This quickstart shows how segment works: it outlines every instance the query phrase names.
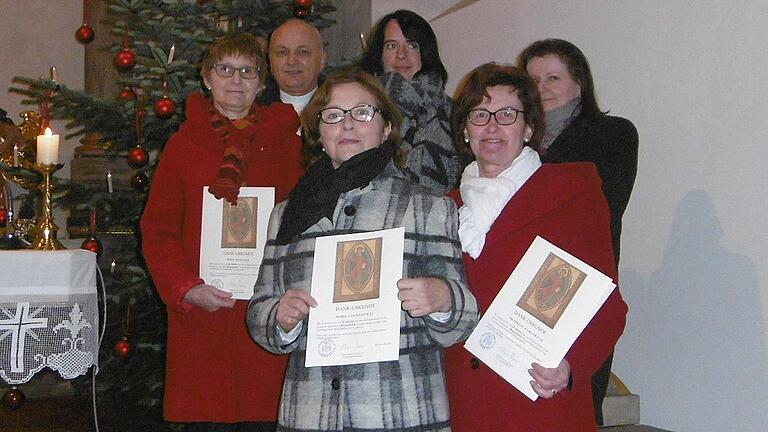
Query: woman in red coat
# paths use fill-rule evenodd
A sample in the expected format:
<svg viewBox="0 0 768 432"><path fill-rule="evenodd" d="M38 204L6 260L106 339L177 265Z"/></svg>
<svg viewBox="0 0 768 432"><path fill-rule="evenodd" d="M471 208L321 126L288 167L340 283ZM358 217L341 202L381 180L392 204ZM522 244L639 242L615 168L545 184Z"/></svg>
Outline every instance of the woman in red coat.
<svg viewBox="0 0 768 432"><path fill-rule="evenodd" d="M460 194L453 193L460 206L460 234L470 288L477 298L481 312L486 310L537 235L551 242L616 280L616 273L611 242L610 215L594 165L587 163L542 165L536 149L543 136L543 110L536 85L520 68L487 64L472 71L459 91L454 116L454 128L457 144L476 158L462 174ZM453 431L587 431L596 429L591 393L591 377L611 352L623 330L627 308L616 288L556 368L544 368L537 364L530 365L531 387L541 397L533 402L463 348L456 345L446 352L446 370L451 406Z"/></svg>
<svg viewBox="0 0 768 432"><path fill-rule="evenodd" d="M263 85L266 66L263 53L255 37L245 34L236 34L214 41L202 63L201 75L212 96L208 99L202 94L192 94L187 98L186 120L166 144L154 178L148 202L141 221L143 252L155 285L167 307L168 319L167 364L164 409L166 421L189 423L187 430L274 430L286 359L267 353L250 340L245 323L246 300L232 300L231 294L213 287L199 277L199 267L203 190L205 185L216 198L236 203L240 185L275 187L277 201L283 200L301 175L300 141L296 133L300 121L292 106L278 103L263 107L252 103Z"/></svg>

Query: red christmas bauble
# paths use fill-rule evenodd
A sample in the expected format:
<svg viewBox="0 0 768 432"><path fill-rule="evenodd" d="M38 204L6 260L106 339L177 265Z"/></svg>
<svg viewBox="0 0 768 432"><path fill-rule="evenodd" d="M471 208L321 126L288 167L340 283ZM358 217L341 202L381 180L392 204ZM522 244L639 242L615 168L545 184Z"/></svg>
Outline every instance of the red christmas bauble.
<svg viewBox="0 0 768 432"><path fill-rule="evenodd" d="M167 97L163 97L155 102L153 109L156 116L162 119L166 119L172 117L175 112L176 108L176 103L171 99Z"/></svg>
<svg viewBox="0 0 768 432"><path fill-rule="evenodd" d="M134 52L129 48L124 48L117 53L113 60L113 65L117 68L123 71L128 71L132 69L135 65L136 61L136 56Z"/></svg>
<svg viewBox="0 0 768 432"><path fill-rule="evenodd" d="M127 156L128 163L131 167L136 168L141 168L145 166L148 162L149 155L142 147L137 146L130 150Z"/></svg>
<svg viewBox="0 0 768 432"><path fill-rule="evenodd" d="M124 87L117 95L116 97L121 100L130 101L135 100L136 96L132 89L128 87Z"/></svg>
<svg viewBox="0 0 768 432"><path fill-rule="evenodd" d="M303 19L306 18L309 14L309 9L308 9L301 7L295 7L293 13L295 18Z"/></svg>
<svg viewBox="0 0 768 432"><path fill-rule="evenodd" d="M145 173L140 172L135 174L131 180L131 184L136 190L142 191L148 186L149 180Z"/></svg>
<svg viewBox="0 0 768 432"><path fill-rule="evenodd" d="M86 239L82 243L80 248L91 251L97 254L97 255L101 255L103 248L101 242L93 234Z"/></svg>
<svg viewBox="0 0 768 432"><path fill-rule="evenodd" d="M10 387L4 394L2 398L3 403L8 409L15 410L19 408L24 404L26 397L24 393L16 387Z"/></svg>
<svg viewBox="0 0 768 432"><path fill-rule="evenodd" d="M132 345L128 339L127 336L123 336L120 340L115 343L114 349L115 355L123 359L128 358L132 352Z"/></svg>
<svg viewBox="0 0 768 432"><path fill-rule="evenodd" d="M0 209L0 227L5 227L8 221L9 217L9 213L7 209L1 208Z"/></svg>
<svg viewBox="0 0 768 432"><path fill-rule="evenodd" d="M313 4L313 0L295 0L295 5L299 7L307 9L311 8Z"/></svg>
<svg viewBox="0 0 768 432"><path fill-rule="evenodd" d="M78 42L82 44L87 44L93 41L95 36L94 30L85 23L75 31L75 37Z"/></svg>

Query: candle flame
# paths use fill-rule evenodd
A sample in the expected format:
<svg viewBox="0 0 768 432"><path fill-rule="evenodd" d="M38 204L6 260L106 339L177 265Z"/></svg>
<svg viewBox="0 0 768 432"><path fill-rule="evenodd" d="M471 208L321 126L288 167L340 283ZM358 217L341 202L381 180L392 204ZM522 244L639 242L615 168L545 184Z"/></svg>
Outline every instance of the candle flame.
<svg viewBox="0 0 768 432"><path fill-rule="evenodd" d="M366 51L367 47L366 46L365 36L364 36L363 32L360 32L359 35L362 51Z"/></svg>
<svg viewBox="0 0 768 432"><path fill-rule="evenodd" d="M51 131L50 127L46 127L44 134L44 135L49 137L53 135L52 131Z"/></svg>

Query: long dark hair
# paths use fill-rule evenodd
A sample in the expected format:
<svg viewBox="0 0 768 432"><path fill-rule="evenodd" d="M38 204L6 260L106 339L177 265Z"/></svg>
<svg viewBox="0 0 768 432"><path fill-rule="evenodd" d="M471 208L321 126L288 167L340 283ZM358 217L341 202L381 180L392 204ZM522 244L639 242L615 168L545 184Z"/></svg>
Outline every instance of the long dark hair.
<svg viewBox="0 0 768 432"><path fill-rule="evenodd" d="M541 57L552 54L558 56L566 65L571 78L582 88L580 97L581 111L580 117L593 119L603 114L598 105L596 98L592 75L587 59L580 49L570 42L560 39L547 39L534 42L522 51L518 58L518 66L526 71L528 63L535 57Z"/></svg>
<svg viewBox="0 0 768 432"><path fill-rule="evenodd" d="M383 17L372 31L367 45L367 49L360 64L363 70L374 75L383 73L383 66L381 60L384 42L384 30L389 21L396 20L406 39L417 42L419 46L422 64L422 68L416 75L433 72L439 75L444 86L447 80L447 72L440 58L436 37L434 31L426 20L417 14L409 10L398 10Z"/></svg>

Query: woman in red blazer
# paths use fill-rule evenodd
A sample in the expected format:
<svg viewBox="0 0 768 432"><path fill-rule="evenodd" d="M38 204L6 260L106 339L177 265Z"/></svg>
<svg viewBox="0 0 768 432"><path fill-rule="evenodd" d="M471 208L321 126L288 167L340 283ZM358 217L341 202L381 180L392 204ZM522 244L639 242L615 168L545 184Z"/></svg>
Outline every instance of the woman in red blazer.
<svg viewBox="0 0 768 432"><path fill-rule="evenodd" d="M593 163L542 165L536 149L543 136L543 109L536 85L520 68L486 63L471 72L458 93L454 119L454 130L457 145L476 158L463 172L459 192L452 193L460 206L460 234L470 288L476 296L481 312L486 310L536 236L541 236L616 280L616 272L611 241L609 210L601 190L601 182ZM544 368L537 364L530 365L531 387L541 397L533 402L459 345L446 351L446 370L454 431L587 431L596 429L591 393L591 377L613 349L623 330L627 308L616 288L556 368Z"/></svg>
<svg viewBox="0 0 768 432"><path fill-rule="evenodd" d="M236 203L240 185L274 187L276 201L283 200L301 175L301 144L296 132L300 122L292 106L280 103L262 107L252 103L262 87L266 66L263 53L255 36L235 33L212 43L202 64L201 74L212 97L195 92L186 101L186 120L167 143L154 176L148 202L141 221L143 253L156 288L167 307L168 321L167 359L164 412L166 421L189 423L185 430L216 431L233 430L274 431L286 360L263 350L250 339L245 323L246 300L234 300L229 293L216 288L200 278L199 273L203 187L210 186L209 191L217 198Z"/></svg>

